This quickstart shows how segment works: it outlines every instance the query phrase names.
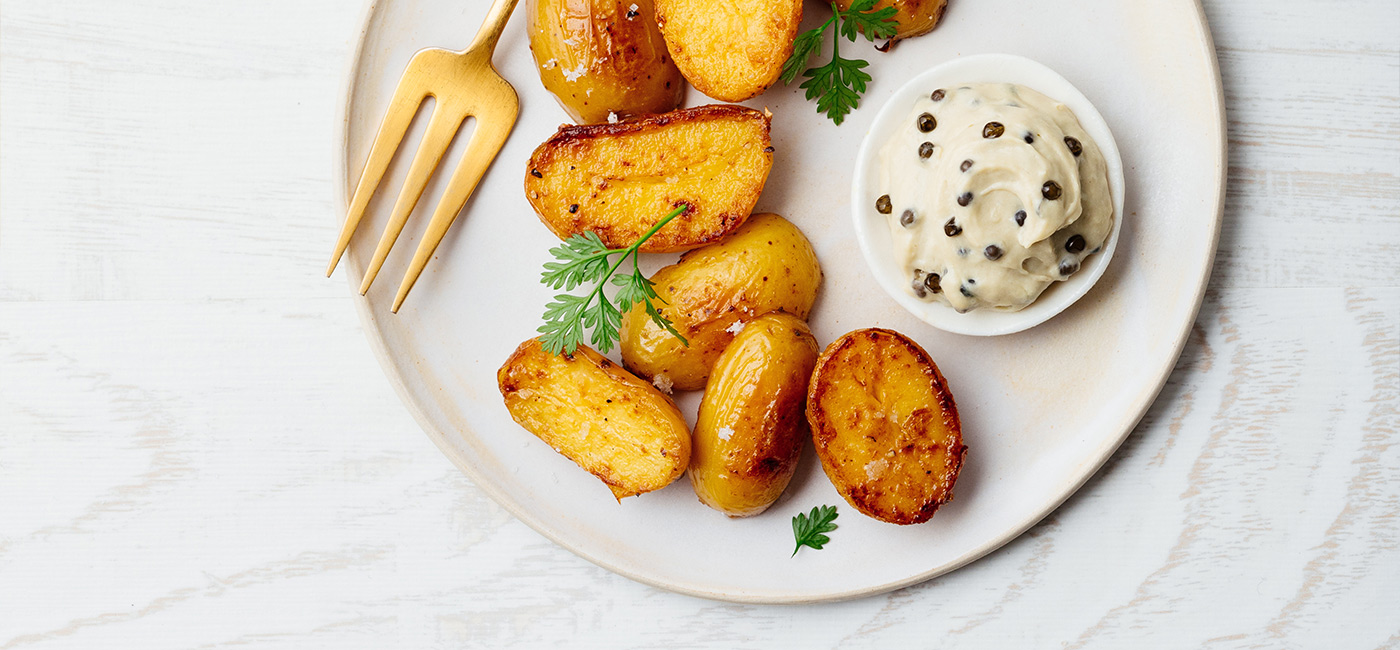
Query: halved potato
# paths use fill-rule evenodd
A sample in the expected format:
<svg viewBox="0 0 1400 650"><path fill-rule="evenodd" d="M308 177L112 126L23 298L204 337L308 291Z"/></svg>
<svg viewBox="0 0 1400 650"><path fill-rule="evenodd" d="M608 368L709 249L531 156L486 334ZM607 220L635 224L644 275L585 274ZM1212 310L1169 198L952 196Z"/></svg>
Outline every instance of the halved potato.
<svg viewBox="0 0 1400 650"><path fill-rule="evenodd" d="M898 23L897 31L890 43L927 33L937 25L947 8L948 0L877 0L874 8L879 9L891 6L897 8L894 18ZM835 0L842 11L848 10L853 0Z"/></svg>
<svg viewBox="0 0 1400 650"><path fill-rule="evenodd" d="M539 340L532 338L521 344L498 371L498 384L511 417L519 424L605 483L617 499L657 490L673 482L687 467L690 455L690 435L686 422L670 398L584 345L572 355L554 355L544 350Z"/></svg>
<svg viewBox="0 0 1400 650"><path fill-rule="evenodd" d="M610 248L628 247L671 210L684 203L690 207L641 246L643 252L672 252L692 249L721 238L745 222L760 195L772 165L769 115L741 106L704 106L613 124L562 126L554 136L537 148L528 162L525 180L526 196L546 226L561 239L593 230Z"/></svg>
<svg viewBox="0 0 1400 650"><path fill-rule="evenodd" d="M777 81L783 64L791 54L802 15L802 0L796 0L656 0L657 19L668 48L684 76L702 93L721 101L738 102L757 95Z"/></svg>
<svg viewBox="0 0 1400 650"><path fill-rule="evenodd" d="M656 325L639 305L623 316L620 332L620 348L624 364L633 372L685 391L704 387L716 360L733 339L741 325L769 312L782 311L804 320L809 314L823 276L812 246L797 227L776 214L756 214L724 241L684 254L678 263L661 269L651 277L661 301L657 308L688 341L688 345Z"/></svg>
<svg viewBox="0 0 1400 650"><path fill-rule="evenodd" d="M685 82L669 54L655 20L652 0L529 0L527 6L529 42L544 87L552 93L575 122L592 123L670 111L680 106Z"/></svg>
<svg viewBox="0 0 1400 650"><path fill-rule="evenodd" d="M734 518L759 514L777 500L792 478L808 429L804 414L807 387L818 353L818 346L805 322L789 314L773 313L749 322L719 357L701 403L693 438L689 477L701 502Z"/></svg>
<svg viewBox="0 0 1400 650"><path fill-rule="evenodd" d="M951 499L965 453L955 401L936 365L919 345L898 332L882 329L864 329L850 332L829 345L818 360L809 389L807 415L823 469L844 498L860 512L880 520L901 525L926 522L940 506Z"/></svg>

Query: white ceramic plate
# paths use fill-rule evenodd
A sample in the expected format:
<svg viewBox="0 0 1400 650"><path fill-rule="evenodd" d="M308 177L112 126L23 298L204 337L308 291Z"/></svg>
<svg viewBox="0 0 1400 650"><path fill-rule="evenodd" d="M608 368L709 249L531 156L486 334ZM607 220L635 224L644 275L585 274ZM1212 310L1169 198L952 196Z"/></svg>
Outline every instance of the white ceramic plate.
<svg viewBox="0 0 1400 650"><path fill-rule="evenodd" d="M954 58L921 73L902 85L878 112L857 154L850 206L854 229L865 260L879 285L893 299L923 321L945 331L968 335L993 336L1018 332L1034 327L1065 310L1088 292L1106 270L1116 248L1124 206L1124 173L1120 154L1109 126L1090 101L1072 83L1042 64L1023 57L1004 54L984 54ZM874 210L874 202L884 192L879 186L880 165L877 160L880 150L897 132L917 99L928 96L932 89L981 82L1013 83L1033 89L1069 107L1103 154L1115 215L1112 231L1099 252L1085 258L1082 269L1066 280L1054 283L1030 305L1018 311L979 309L960 314L944 301L919 299L907 291L908 275L893 255L888 219Z"/></svg>
<svg viewBox="0 0 1400 650"><path fill-rule="evenodd" d="M762 516L733 522L699 504L685 479L659 492L616 503L602 484L511 422L496 388L495 370L519 342L532 335L551 292L536 280L555 238L541 225L523 196L524 161L567 117L539 83L527 47L522 3L499 45L495 64L520 92L522 112L515 131L398 315L387 312L394 291L443 184L434 180L360 310L369 341L407 407L448 457L515 516L562 546L606 568L645 583L703 597L746 602L807 602L859 597L922 581L977 559L1027 530L1082 485L1130 432L1164 384L1184 343L1206 284L1219 230L1225 159L1223 108L1213 46L1199 6L1194 0L1029 3L1011 0L954 1L940 28L880 55L864 43L841 50L873 60L865 106L838 128L819 115L796 87L777 87L746 104L772 109L775 166L757 209L782 213L802 228L815 245L827 276L810 324L823 345L851 329L878 325L905 332L931 352L955 393L969 450L955 499L926 524L901 528L862 517L842 501L808 449L784 498ZM1128 199L1115 261L1092 291L1067 311L1026 333L974 339L938 331L913 317L877 288L858 250L848 215L854 155L877 108L907 79L941 61L982 52L1013 52L1043 62L1075 83L1113 126L1127 169ZM326 230L328 250L386 104L410 55L423 46L465 47L489 4L483 0L381 0L371 4L349 78L342 136L334 153L337 212ZM387 180L392 190L376 196L342 266L355 288L409 162L401 151ZM793 557L789 517L820 504L837 504L843 512L829 546ZM821 3L808 3L804 29L828 16ZM693 419L698 394L677 400ZM413 144L427 121L421 113L408 140ZM675 258L658 255L647 262L655 269ZM454 161L462 150L460 140L443 160ZM709 103L692 90L688 104Z"/></svg>

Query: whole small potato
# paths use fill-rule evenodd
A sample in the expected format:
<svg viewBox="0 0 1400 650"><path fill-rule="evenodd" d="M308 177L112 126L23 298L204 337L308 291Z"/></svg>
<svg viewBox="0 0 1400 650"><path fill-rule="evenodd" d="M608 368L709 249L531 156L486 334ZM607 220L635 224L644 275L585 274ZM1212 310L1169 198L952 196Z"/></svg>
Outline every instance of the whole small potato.
<svg viewBox="0 0 1400 650"><path fill-rule="evenodd" d="M940 506L951 499L967 448L962 442L960 420L954 398L938 368L923 348L907 337L891 330L871 328L853 331L832 342L818 359L809 387L807 414L815 446L824 471L847 502L864 514L886 522L903 525L926 522Z"/></svg>
<svg viewBox="0 0 1400 650"><path fill-rule="evenodd" d="M693 439L689 476L696 494L703 503L731 517L745 517L759 514L777 500L791 479L808 432L804 411L808 382L818 355L818 346L806 323L788 314L773 313L749 322L718 358L701 403Z"/></svg>
<svg viewBox="0 0 1400 650"><path fill-rule="evenodd" d="M664 113L679 107L684 90L684 79L670 56L656 23L652 0L527 0L529 42L543 84L576 123L596 123L648 114Z"/></svg>
<svg viewBox="0 0 1400 650"><path fill-rule="evenodd" d="M897 10L894 19L899 23L895 36L891 39L891 43L908 38L921 35L930 31L938 24L947 8L948 0L877 0L873 9L879 9L892 6ZM835 0L842 11L848 10L853 0Z"/></svg>
<svg viewBox="0 0 1400 650"><path fill-rule="evenodd" d="M651 279L662 302L657 303L659 310L687 340L688 345L656 325L639 305L622 317L620 348L625 365L634 372L680 390L695 390L704 387L712 366L743 324L770 312L782 311L804 320L809 314L823 275L810 243L798 228L778 215L754 214L728 238L683 255L677 264L662 268Z"/></svg>
<svg viewBox="0 0 1400 650"><path fill-rule="evenodd" d="M572 355L554 355L546 351L538 339L532 338L521 344L498 371L498 384L508 411L517 423L605 483L617 499L653 491L667 486L682 474L689 462L691 443L687 423L670 398L584 345Z"/></svg>

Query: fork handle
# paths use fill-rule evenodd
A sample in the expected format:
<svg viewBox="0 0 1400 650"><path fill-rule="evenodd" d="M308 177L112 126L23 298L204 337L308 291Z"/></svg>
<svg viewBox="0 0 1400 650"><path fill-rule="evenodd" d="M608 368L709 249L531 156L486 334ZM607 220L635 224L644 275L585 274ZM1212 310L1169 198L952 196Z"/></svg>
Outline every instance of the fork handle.
<svg viewBox="0 0 1400 650"><path fill-rule="evenodd" d="M486 19L467 51L473 51L483 48L488 55L493 52L499 38L518 0L495 0L488 11Z"/></svg>

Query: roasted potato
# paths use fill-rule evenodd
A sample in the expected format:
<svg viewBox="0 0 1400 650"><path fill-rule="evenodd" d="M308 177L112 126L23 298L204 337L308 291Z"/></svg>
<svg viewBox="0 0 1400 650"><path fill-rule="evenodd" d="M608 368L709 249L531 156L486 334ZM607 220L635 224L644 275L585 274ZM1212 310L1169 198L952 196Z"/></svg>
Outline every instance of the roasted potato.
<svg viewBox="0 0 1400 650"><path fill-rule="evenodd" d="M631 245L668 213L683 203L690 207L640 246L643 252L670 252L693 249L723 237L743 223L756 203L772 166L769 115L740 106L704 106L613 124L562 126L555 135L535 150L528 163L525 179L526 196L546 226L561 239L587 231L593 231L612 249Z"/></svg>
<svg viewBox="0 0 1400 650"><path fill-rule="evenodd" d="M863 329L850 332L829 345L819 358L810 383L806 412L823 469L843 497L859 511L882 521L902 525L926 522L940 506L951 499L966 449L962 442L960 423L954 399L936 365L918 344L896 332L883 329Z"/></svg>
<svg viewBox="0 0 1400 650"><path fill-rule="evenodd" d="M731 236L718 243L685 254L677 264L662 268L651 279L663 304L658 303L659 310L687 340L688 346L654 323L639 305L622 317L620 345L623 361L631 371L686 391L704 387L715 361L734 338L735 332L744 323L770 312L783 311L804 320L808 316L823 276L814 251L802 232L782 217L772 214L755 214Z"/></svg>
<svg viewBox="0 0 1400 650"><path fill-rule="evenodd" d="M679 477L689 464L691 446L688 425L670 398L584 345L572 355L555 355L545 351L537 338L523 342L498 371L498 385L513 420L604 482L618 500L663 488Z"/></svg>
<svg viewBox="0 0 1400 650"><path fill-rule="evenodd" d="M738 102L757 95L777 81L783 64L791 55L802 13L802 0L796 0L656 0L657 19L668 49L686 79L702 93L721 101Z"/></svg>
<svg viewBox="0 0 1400 650"><path fill-rule="evenodd" d="M776 501L790 481L809 430L804 414L807 387L819 349L805 322L788 314L772 313L749 322L718 358L702 400L694 433L689 475L694 491L703 503L734 518L759 514Z"/></svg>
<svg viewBox="0 0 1400 650"><path fill-rule="evenodd" d="M877 0L873 8L878 9L893 6L897 10L894 19L899 23L895 36L890 40L891 44L900 40L924 34L930 31L938 24L947 8L948 0ZM848 10L853 0L835 0L842 11Z"/></svg>
<svg viewBox="0 0 1400 650"><path fill-rule="evenodd" d="M652 0L527 0L529 43L543 83L575 122L594 123L671 111L680 105L684 90L684 79L671 58L656 24Z"/></svg>

